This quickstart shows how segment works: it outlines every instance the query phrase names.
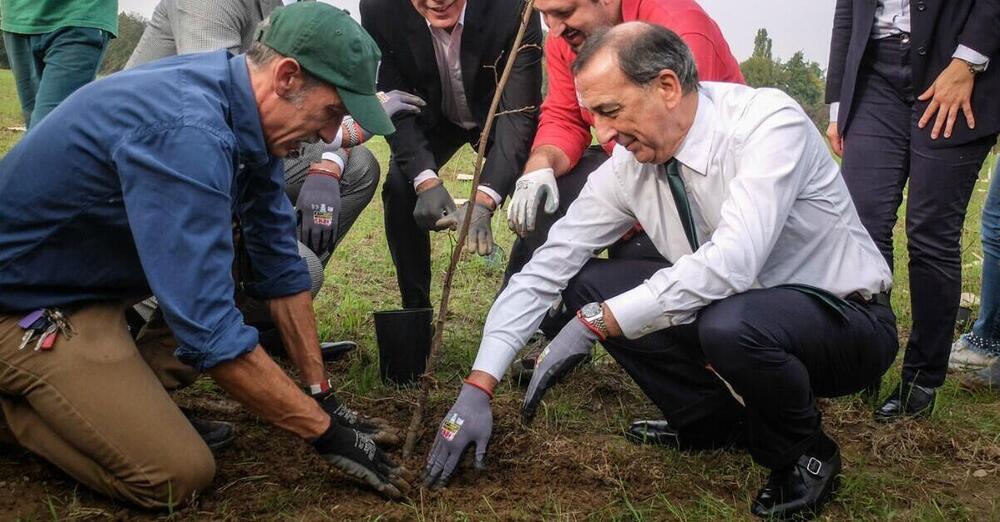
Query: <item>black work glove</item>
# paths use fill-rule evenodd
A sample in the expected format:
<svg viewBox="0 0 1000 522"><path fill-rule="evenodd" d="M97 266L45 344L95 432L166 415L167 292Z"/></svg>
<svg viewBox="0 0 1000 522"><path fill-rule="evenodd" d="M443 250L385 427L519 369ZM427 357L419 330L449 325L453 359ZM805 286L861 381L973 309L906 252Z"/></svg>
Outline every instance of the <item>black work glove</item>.
<svg viewBox="0 0 1000 522"><path fill-rule="evenodd" d="M315 173L307 175L296 202L296 211L299 222L299 240L318 256L332 252L337 234L341 201L340 184L338 179L328 174Z"/></svg>
<svg viewBox="0 0 1000 522"><path fill-rule="evenodd" d="M561 381L570 371L589 359L592 347L599 335L589 328L578 318L574 317L562 329L559 333L541 353L536 360L531 380L527 389L522 407L522 421L525 425L530 424L534 417L539 403L547 390Z"/></svg>
<svg viewBox="0 0 1000 522"><path fill-rule="evenodd" d="M416 223L424 230L438 231L450 228L454 229L457 223L457 218L455 217L456 207L452 198L441 181L429 188L418 193L418 198L413 213Z"/></svg>
<svg viewBox="0 0 1000 522"><path fill-rule="evenodd" d="M369 437L332 420L326 432L312 443L317 452L334 467L356 480L373 488L380 493L392 499L402 499L411 489L409 482L412 478L407 470L391 461Z"/></svg>
<svg viewBox="0 0 1000 522"><path fill-rule="evenodd" d="M338 400L333 390L331 389L310 396L317 401L325 412L330 415L334 422L362 433L383 447L390 447L397 446L400 442L399 431L390 425L386 420L375 417L368 417L349 408Z"/></svg>
<svg viewBox="0 0 1000 522"><path fill-rule="evenodd" d="M424 485L433 488L445 486L456 468L466 448L473 443L476 447L474 465L479 470L485 469L485 456L492 429L492 413L489 396L484 390L469 384L464 384L458 397L452 408L445 416L440 426L423 473Z"/></svg>
<svg viewBox="0 0 1000 522"><path fill-rule="evenodd" d="M495 245L492 234L491 221L493 211L487 205L476 202L472 213L472 217L465 243L465 251L471 253L477 253L482 256L488 256L494 249ZM466 202L459 207L456 212L457 225L456 228L460 230L466 214L467 206L470 202Z"/></svg>

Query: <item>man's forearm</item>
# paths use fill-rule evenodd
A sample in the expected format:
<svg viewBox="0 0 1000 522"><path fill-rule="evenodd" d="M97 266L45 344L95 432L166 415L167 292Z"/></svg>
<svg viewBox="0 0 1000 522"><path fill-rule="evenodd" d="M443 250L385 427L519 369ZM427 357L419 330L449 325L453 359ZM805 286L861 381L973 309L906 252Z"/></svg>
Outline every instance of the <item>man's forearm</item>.
<svg viewBox="0 0 1000 522"><path fill-rule="evenodd" d="M299 371L304 385L319 384L325 380L325 372L318 340L315 317L309 292L305 291L289 296L269 300L270 313L277 326L286 350Z"/></svg>
<svg viewBox="0 0 1000 522"><path fill-rule="evenodd" d="M267 354L265 350L258 345L254 350L236 359L222 363L208 370L208 374L231 396L256 415L277 426L308 440L315 439L324 433L329 426L330 418L320 407L318 403L306 395L281 369Z"/></svg>
<svg viewBox="0 0 1000 522"><path fill-rule="evenodd" d="M541 169L548 168L552 168L554 172L555 177L559 177L568 173L571 167L569 158L562 150L555 146L551 145L541 145L532 151L525 165L524 172L530 172Z"/></svg>

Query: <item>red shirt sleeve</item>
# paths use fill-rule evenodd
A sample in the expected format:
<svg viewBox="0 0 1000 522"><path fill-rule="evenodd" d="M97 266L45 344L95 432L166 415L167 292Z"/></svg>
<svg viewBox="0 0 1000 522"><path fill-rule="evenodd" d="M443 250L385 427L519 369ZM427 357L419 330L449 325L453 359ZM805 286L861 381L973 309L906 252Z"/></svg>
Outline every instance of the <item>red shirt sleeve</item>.
<svg viewBox="0 0 1000 522"><path fill-rule="evenodd" d="M699 81L746 83L738 64L715 21L694 0L622 0L622 12L624 21L642 20L669 28L680 36L692 51L698 70ZM532 149L545 145L557 146L569 158L571 167L576 165L591 140L592 117L579 106L570 66L576 55L563 39L548 37L545 48L548 91L541 108L538 128ZM614 144L602 144L609 155Z"/></svg>
<svg viewBox="0 0 1000 522"><path fill-rule="evenodd" d="M538 127L532 149L544 145L552 145L563 151L570 161L570 166L575 166L586 148L591 142L590 122L585 119L578 102L574 81L570 67L575 55L563 39L548 37L545 44L546 66L548 81L548 91L542 104Z"/></svg>
<svg viewBox="0 0 1000 522"><path fill-rule="evenodd" d="M677 33L685 42L691 50L697 66L699 81L712 81L744 84L745 80L739 68L739 64L715 21L694 0L623 0L622 8L624 21L640 20L663 26Z"/></svg>

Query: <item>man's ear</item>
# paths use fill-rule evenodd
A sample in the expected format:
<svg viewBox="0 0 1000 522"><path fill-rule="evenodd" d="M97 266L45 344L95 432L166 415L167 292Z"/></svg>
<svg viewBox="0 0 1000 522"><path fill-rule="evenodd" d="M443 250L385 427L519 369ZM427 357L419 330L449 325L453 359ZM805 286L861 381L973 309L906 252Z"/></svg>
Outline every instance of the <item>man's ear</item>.
<svg viewBox="0 0 1000 522"><path fill-rule="evenodd" d="M657 87L668 107L672 109L678 104L683 96L683 89L678 76L673 70L667 69L662 69L656 79Z"/></svg>
<svg viewBox="0 0 1000 522"><path fill-rule="evenodd" d="M286 57L277 61L273 70L274 90L279 97L284 98L290 93L297 91L300 87L302 82L302 71L301 67L295 59Z"/></svg>

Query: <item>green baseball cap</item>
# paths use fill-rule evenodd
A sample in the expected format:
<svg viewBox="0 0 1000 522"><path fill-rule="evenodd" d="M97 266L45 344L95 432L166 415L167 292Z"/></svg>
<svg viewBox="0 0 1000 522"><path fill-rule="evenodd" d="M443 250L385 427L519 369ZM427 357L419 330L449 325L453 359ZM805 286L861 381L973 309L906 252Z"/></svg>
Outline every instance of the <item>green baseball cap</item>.
<svg viewBox="0 0 1000 522"><path fill-rule="evenodd" d="M382 53L370 36L346 11L321 2L299 2L276 10L269 17L269 23L257 36L257 40L285 56L296 59L303 68L314 76L336 87L349 113L366 131L381 135L391 134L396 130L376 97L376 76Z"/></svg>

